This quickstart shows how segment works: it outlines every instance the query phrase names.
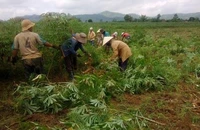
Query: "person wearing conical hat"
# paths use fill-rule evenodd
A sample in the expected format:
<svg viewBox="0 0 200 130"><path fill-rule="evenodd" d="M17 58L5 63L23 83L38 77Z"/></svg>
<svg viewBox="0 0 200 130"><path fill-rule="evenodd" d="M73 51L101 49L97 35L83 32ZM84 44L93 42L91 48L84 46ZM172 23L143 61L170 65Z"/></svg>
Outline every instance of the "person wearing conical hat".
<svg viewBox="0 0 200 130"><path fill-rule="evenodd" d="M99 32L103 35L103 39L105 37L109 37L110 35L111 34L107 31L106 31L102 28L101 28L97 31L101 31ZM110 51L110 47L109 46L105 46L105 50L108 55Z"/></svg>
<svg viewBox="0 0 200 130"><path fill-rule="evenodd" d="M30 75L33 74L39 74L43 73L43 60L42 55L39 50L38 51L37 45L43 45L48 47L59 48L55 45L51 44L48 42L42 39L41 38L37 33L33 32L33 28L35 25L36 24L28 19L24 19L21 23L22 31L15 36L13 45L12 56L12 63L15 64L18 51L20 51L24 67L25 71L25 75L26 79L29 79Z"/></svg>
<svg viewBox="0 0 200 130"><path fill-rule="evenodd" d="M113 39L113 37L104 37L103 41L103 45L102 43L103 47L104 45L109 46L111 47L113 51L113 56L112 54L111 60L113 60L117 58L118 58L118 64L120 68L121 71L125 71L127 67L129 58L132 54L130 47L124 42L122 41Z"/></svg>

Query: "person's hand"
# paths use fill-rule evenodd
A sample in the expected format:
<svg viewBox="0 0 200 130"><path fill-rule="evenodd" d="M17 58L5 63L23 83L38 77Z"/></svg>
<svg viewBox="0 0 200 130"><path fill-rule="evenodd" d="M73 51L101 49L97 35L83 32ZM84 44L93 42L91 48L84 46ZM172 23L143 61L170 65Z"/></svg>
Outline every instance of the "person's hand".
<svg viewBox="0 0 200 130"><path fill-rule="evenodd" d="M83 57L79 54L76 54L77 57Z"/></svg>
<svg viewBox="0 0 200 130"><path fill-rule="evenodd" d="M52 45L52 48L56 49L60 49L60 46L56 45Z"/></svg>
<svg viewBox="0 0 200 130"><path fill-rule="evenodd" d="M91 57L91 55L92 54L88 53L88 56Z"/></svg>
<svg viewBox="0 0 200 130"><path fill-rule="evenodd" d="M91 54L89 53L84 53L89 57L91 57Z"/></svg>

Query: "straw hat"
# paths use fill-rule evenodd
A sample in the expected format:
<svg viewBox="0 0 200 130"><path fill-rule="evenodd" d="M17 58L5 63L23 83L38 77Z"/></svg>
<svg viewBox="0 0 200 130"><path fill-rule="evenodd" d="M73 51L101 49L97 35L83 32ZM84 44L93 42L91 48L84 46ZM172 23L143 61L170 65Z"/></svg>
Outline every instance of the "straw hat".
<svg viewBox="0 0 200 130"><path fill-rule="evenodd" d="M77 33L76 32L75 37L77 40L78 41L81 43L86 43L87 41L87 35L84 33Z"/></svg>
<svg viewBox="0 0 200 130"><path fill-rule="evenodd" d="M102 46L103 46L112 39L114 38L111 36L107 37L104 37Z"/></svg>
<svg viewBox="0 0 200 130"><path fill-rule="evenodd" d="M26 31L27 30L35 25L36 24L27 19L26 19L21 22L22 30L22 31Z"/></svg>
<svg viewBox="0 0 200 130"><path fill-rule="evenodd" d="M90 27L90 30L93 30L93 27Z"/></svg>

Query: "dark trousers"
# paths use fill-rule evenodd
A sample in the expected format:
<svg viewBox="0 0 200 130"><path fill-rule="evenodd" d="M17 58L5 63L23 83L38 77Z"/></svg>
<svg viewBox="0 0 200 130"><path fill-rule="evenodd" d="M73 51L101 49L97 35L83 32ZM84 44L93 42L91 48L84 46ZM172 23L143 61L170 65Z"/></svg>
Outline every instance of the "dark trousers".
<svg viewBox="0 0 200 130"><path fill-rule="evenodd" d="M74 55L69 55L64 58L64 59L67 72L74 71L72 70L77 69L77 57Z"/></svg>
<svg viewBox="0 0 200 130"><path fill-rule="evenodd" d="M120 67L120 71L125 71L127 67L129 58L127 58L123 63L122 60L123 59L119 58L118 65Z"/></svg>
<svg viewBox="0 0 200 130"><path fill-rule="evenodd" d="M43 58L41 57L37 58L29 59L25 59L23 60L23 64L25 71L25 75L26 79L29 79L30 75L33 74L39 74L43 73Z"/></svg>
<svg viewBox="0 0 200 130"><path fill-rule="evenodd" d="M66 69L69 74L70 79L73 79L74 75L73 77L74 73L73 75L74 72L73 71L77 69L77 56L76 56L72 54L69 55L64 58Z"/></svg>

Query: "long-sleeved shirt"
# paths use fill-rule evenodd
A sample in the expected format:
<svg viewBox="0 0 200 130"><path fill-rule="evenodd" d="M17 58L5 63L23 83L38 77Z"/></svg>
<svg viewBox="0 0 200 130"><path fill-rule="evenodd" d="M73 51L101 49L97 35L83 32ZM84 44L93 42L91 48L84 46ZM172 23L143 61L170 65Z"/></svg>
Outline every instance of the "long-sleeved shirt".
<svg viewBox="0 0 200 130"><path fill-rule="evenodd" d="M88 34L88 40L95 40L96 35L94 31L89 31Z"/></svg>
<svg viewBox="0 0 200 130"><path fill-rule="evenodd" d="M112 59L116 59L114 58L118 57L122 59L122 63L123 62L132 55L131 49L130 48L127 44L122 41L118 40L114 40L114 38L111 43L111 46L113 50L113 54L111 58Z"/></svg>
<svg viewBox="0 0 200 130"><path fill-rule="evenodd" d="M82 52L86 53L86 52L83 47L81 43L76 40L76 39L72 37L72 38L69 39L64 42L61 47L64 58L65 57L71 54L72 54L76 55L77 53L75 52L79 49L81 49Z"/></svg>

